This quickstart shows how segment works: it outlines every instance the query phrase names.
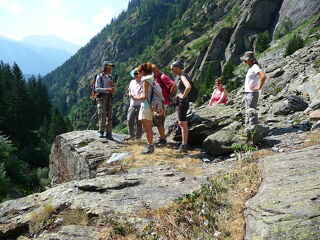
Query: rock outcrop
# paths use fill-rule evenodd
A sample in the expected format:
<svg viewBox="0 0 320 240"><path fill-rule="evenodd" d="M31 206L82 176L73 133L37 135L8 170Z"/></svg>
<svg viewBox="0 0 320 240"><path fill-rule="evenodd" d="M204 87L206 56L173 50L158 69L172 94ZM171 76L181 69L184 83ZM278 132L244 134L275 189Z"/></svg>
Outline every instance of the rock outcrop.
<svg viewBox="0 0 320 240"><path fill-rule="evenodd" d="M53 185L74 180L90 179L96 177L98 166L111 157L114 152L121 152L121 143L104 139L97 140L97 131L87 130L89 131L76 131L57 136L52 146L50 157L50 169L49 176Z"/></svg>
<svg viewBox="0 0 320 240"><path fill-rule="evenodd" d="M118 172L107 172L114 166L114 162L107 164L112 151L121 152L122 145L113 141L105 142L97 137L94 131L64 133L57 138L51 154L51 165L70 173L67 178L60 174L55 175L51 174L59 184L44 192L30 195L21 199L7 201L0 204L0 239L13 239L23 234L28 233L31 219L30 214L48 205L58 212L69 210L82 210L89 216L108 216L112 214L120 215L137 213L147 207L156 208L166 205L177 198L181 197L198 189L207 182L208 178L225 171L233 167L232 163L221 162L208 165L200 160L195 159L194 174L190 165L185 166L185 158L181 160L181 167L186 166L189 171L181 171L177 165L159 164L163 166L133 168ZM63 228L57 233L45 235L39 239L79 239L88 239L98 230L86 227L81 231L76 231L77 227L68 226ZM88 159L95 160L100 163L104 162L105 166L99 168L95 162L96 170L86 168L93 166L87 163ZM136 156L137 162L140 156Z"/></svg>
<svg viewBox="0 0 320 240"><path fill-rule="evenodd" d="M320 10L320 5L318 0L283 0L283 1L279 14L278 26L282 24L287 19L285 18L290 19L293 28L297 27L300 24L307 20L312 16L316 15Z"/></svg>
<svg viewBox="0 0 320 240"><path fill-rule="evenodd" d="M237 26L232 35L230 41L226 50L226 60L230 60L234 63L239 64L240 62L240 56L247 50L251 50L255 40L258 33L269 29L273 22L278 10L282 0L262 0L258 1L244 1L244 3L248 9L245 14L242 15L240 20L237 25Z"/></svg>
<svg viewBox="0 0 320 240"><path fill-rule="evenodd" d="M285 154L276 155L260 160L259 163L263 172L263 181L257 194L246 203L245 217L246 217L246 240L291 239L319 239L320 235L320 185L319 180L320 158L320 147L319 145Z"/></svg>

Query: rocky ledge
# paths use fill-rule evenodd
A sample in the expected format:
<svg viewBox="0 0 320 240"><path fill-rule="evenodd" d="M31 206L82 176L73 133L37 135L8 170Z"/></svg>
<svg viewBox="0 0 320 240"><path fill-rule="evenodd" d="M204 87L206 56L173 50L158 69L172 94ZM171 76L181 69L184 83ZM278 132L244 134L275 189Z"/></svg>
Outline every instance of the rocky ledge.
<svg viewBox="0 0 320 240"><path fill-rule="evenodd" d="M245 217L246 216L246 240L294 239L305 240L313 239L315 240L320 238L320 183L319 179L320 159L320 145L294 151L288 154L279 154L260 160L259 164L263 172L263 181L256 195L246 203Z"/></svg>

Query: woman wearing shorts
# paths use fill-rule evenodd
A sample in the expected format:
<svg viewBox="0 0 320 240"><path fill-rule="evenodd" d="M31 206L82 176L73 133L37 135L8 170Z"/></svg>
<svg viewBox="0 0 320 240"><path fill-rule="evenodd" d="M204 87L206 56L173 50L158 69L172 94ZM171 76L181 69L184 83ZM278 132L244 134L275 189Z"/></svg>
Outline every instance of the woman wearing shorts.
<svg viewBox="0 0 320 240"><path fill-rule="evenodd" d="M189 101L187 97L191 89L191 85L189 82L189 76L187 75L183 72L184 66L183 62L178 61L174 61L171 65L171 69L174 75L178 76L177 89L177 93L175 101L176 105L176 109L178 114L179 125L181 129L182 137L182 144L178 147L178 152L183 153L187 153L188 151L188 135L189 131L187 121L187 112L189 108Z"/></svg>
<svg viewBox="0 0 320 240"><path fill-rule="evenodd" d="M138 118L141 122L143 127L143 129L146 134L147 141L147 145L145 149L140 153L143 154L149 154L153 152L154 152L153 138L152 125L153 112L151 111L151 107L149 103L151 99L152 86L151 86L155 81L152 70L152 64L148 62L139 66L137 69L137 73L141 76L142 86L142 92L140 96L132 98L135 100L141 100L141 105Z"/></svg>

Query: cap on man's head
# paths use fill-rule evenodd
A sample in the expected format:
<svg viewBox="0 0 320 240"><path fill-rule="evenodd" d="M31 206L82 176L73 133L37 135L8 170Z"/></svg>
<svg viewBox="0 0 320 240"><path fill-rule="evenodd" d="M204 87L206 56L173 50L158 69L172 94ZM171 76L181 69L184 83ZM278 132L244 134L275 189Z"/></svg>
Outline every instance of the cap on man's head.
<svg viewBox="0 0 320 240"><path fill-rule="evenodd" d="M181 61L177 60L178 61L175 61L171 63L171 67L178 67L182 69L184 69L184 65Z"/></svg>
<svg viewBox="0 0 320 240"><path fill-rule="evenodd" d="M245 61L250 60L255 61L256 59L254 55L253 51L246 51L242 57L239 58L243 61Z"/></svg>
<svg viewBox="0 0 320 240"><path fill-rule="evenodd" d="M115 64L113 62L109 61L104 61L102 66L103 68L103 70L106 66L110 66L115 67Z"/></svg>

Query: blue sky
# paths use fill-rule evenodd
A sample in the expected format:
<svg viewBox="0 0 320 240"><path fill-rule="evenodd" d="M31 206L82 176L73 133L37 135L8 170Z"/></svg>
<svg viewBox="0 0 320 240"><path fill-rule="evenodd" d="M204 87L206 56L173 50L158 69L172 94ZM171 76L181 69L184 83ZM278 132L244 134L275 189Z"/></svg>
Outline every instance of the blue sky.
<svg viewBox="0 0 320 240"><path fill-rule="evenodd" d="M34 35L55 35L79 45L83 46L102 29L105 25L109 23L112 18L118 16L121 11L127 8L129 0L0 0L0 35L14 39L19 40L27 36Z"/></svg>

